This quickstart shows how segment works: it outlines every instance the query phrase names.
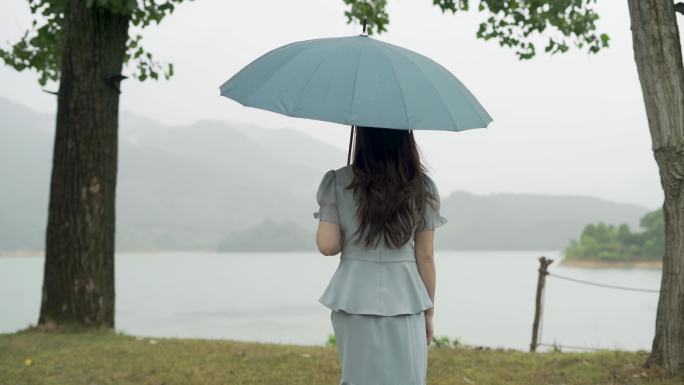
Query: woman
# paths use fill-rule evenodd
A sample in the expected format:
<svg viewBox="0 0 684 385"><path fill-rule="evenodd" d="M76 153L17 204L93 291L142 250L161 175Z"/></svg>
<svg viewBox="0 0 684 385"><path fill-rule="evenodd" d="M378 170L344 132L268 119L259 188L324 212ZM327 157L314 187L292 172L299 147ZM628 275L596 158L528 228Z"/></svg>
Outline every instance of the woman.
<svg viewBox="0 0 684 385"><path fill-rule="evenodd" d="M412 131L365 127L357 127L352 164L325 173L317 190L317 199L320 209L313 215L320 220L315 241L322 254L330 256L341 253L339 265L319 302L331 309L331 319L342 371L339 385L425 385L427 373L427 347L432 339L435 283L435 269L433 255L434 229L448 221L439 214L440 201L437 189L432 179L425 174Z"/></svg>

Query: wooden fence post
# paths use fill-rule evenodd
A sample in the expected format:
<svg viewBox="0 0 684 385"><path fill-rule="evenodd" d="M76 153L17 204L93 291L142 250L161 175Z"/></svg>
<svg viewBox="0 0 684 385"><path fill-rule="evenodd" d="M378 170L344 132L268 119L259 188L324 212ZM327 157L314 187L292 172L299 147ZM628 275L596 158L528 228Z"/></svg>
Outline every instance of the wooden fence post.
<svg viewBox="0 0 684 385"><path fill-rule="evenodd" d="M546 259L543 255L539 259L540 263L536 293L535 304L535 311L532 334L532 340L530 346L530 351L535 352L538 345L538 338L539 322L542 310L541 306L542 292L544 288L545 282L545 277L548 273L548 266L554 261L551 259Z"/></svg>

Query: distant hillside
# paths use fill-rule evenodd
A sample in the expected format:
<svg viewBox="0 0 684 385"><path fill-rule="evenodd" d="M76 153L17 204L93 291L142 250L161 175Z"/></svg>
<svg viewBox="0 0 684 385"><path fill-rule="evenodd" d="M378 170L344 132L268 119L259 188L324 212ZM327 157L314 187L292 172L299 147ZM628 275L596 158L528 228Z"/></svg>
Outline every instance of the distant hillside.
<svg viewBox="0 0 684 385"><path fill-rule="evenodd" d="M634 227L638 226L639 218L650 210L639 205L616 203L593 197L568 195L517 194L499 193L485 196L459 191L451 194L442 200L442 213L449 221L444 227L444 231L436 235L435 246L444 249L477 250L560 250L589 223L602 221L608 223L626 223Z"/></svg>
<svg viewBox="0 0 684 385"><path fill-rule="evenodd" d="M287 251L312 250L315 244L315 240L311 233L304 230L293 222L289 220L281 221L275 221L268 218L255 226L244 230L238 230L230 233L219 242L218 246L218 250L228 252L251 251Z"/></svg>
<svg viewBox="0 0 684 385"><path fill-rule="evenodd" d="M344 165L346 154L334 147L291 129L271 130L249 125L231 125L216 121L203 121L187 126L167 127L153 120L123 112L120 118L120 147L117 199L117 250L215 250L220 246L224 250L315 250L315 220L311 213L317 210L314 194L324 172ZM597 222L638 224L638 219L649 210L638 205L618 204L590 197L523 194L499 194L480 196L464 192L456 192L442 198L442 213L450 222L438 231L435 242L437 248L466 250L483 249L521 250L526 249L561 249L589 223ZM3 160L0 164L0 251L43 250L47 211L54 119L0 98L0 151ZM286 237L275 237L284 227L290 229Z"/></svg>
<svg viewBox="0 0 684 385"><path fill-rule="evenodd" d="M315 222L311 213L316 210L315 191L325 169L337 167L346 156L343 152L327 144L315 141L315 151L310 149L312 138L288 129L289 147L277 148L280 132L271 137L267 133L278 131L255 127L249 128L261 137L258 142L234 127L216 121L204 121L188 126L168 127L151 120L122 112L120 134L119 175L117 190L117 250L197 249L215 250L220 239L230 232L254 226L266 218L289 218L305 232L315 231ZM54 121L51 116L38 114L0 97L0 152L3 160L0 164L0 250L39 250L43 248L47 211ZM289 162L292 153L298 154L299 162Z"/></svg>

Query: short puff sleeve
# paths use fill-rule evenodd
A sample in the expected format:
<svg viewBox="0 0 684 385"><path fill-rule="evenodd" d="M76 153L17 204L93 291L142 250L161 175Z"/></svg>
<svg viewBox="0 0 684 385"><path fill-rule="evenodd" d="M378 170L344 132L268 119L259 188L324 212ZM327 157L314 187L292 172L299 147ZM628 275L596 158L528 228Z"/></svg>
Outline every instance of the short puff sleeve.
<svg viewBox="0 0 684 385"><path fill-rule="evenodd" d="M429 176L426 176L428 191L434 195L436 200L434 209L428 202L425 202L425 207L423 215L424 221L424 225L422 228L418 228L417 231L434 229L447 223L447 219L440 215L441 202L439 193L435 183Z"/></svg>
<svg viewBox="0 0 684 385"><path fill-rule="evenodd" d="M329 170L323 177L318 188L316 196L319 207L319 211L313 213L314 218L331 223L340 224L340 220L338 211L336 195L336 183L335 170Z"/></svg>

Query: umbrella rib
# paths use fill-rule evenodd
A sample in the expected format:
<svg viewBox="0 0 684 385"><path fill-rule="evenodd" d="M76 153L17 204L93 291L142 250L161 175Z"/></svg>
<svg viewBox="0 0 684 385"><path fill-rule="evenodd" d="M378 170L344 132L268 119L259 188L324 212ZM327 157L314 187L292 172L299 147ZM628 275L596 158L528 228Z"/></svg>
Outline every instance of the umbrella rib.
<svg viewBox="0 0 684 385"><path fill-rule="evenodd" d="M307 81L306 85L304 86L304 90L301 97L299 101L295 104L289 114L293 114L306 97L309 91L309 85L316 74L324 62L334 55L338 49L341 49L351 44L353 42L352 38L348 43L334 50L323 58L317 65L315 69Z"/></svg>
<svg viewBox="0 0 684 385"><path fill-rule="evenodd" d="M421 67L414 61L406 55L404 55L400 52L398 52L400 56L402 56L414 65L423 75L430 87L436 92L439 97L439 99L446 110L453 124L457 131L460 131L459 126L455 121L451 111L446 104L443 96L437 89L427 76Z"/></svg>
<svg viewBox="0 0 684 385"><path fill-rule="evenodd" d="M396 69L390 59L387 55L384 47L380 45L383 56L387 61L390 65L395 76L395 79L397 84L404 108L406 123L407 128L411 128L406 105L404 94L397 74ZM452 120L453 122L453 117Z"/></svg>
<svg viewBox="0 0 684 385"><path fill-rule="evenodd" d="M248 97L243 98L245 105L248 105L250 99L259 92L260 92L263 87L272 79L286 66L296 58L303 53L312 48L315 48L315 45L310 44L315 40L304 41L310 46L301 51L297 54L287 59L286 62L281 65L277 70L273 71L269 77L260 84L258 88L253 91ZM279 49L284 47L280 47Z"/></svg>
<svg viewBox="0 0 684 385"><path fill-rule="evenodd" d="M480 104L474 96L468 89L463 82L454 75L451 72L438 62L434 62L441 70L445 72L454 78L459 85L464 89L458 91L465 98L470 101L473 106L475 111L482 121L486 123L493 121L491 117L487 111ZM410 57L400 52L405 51L409 51L402 47L395 46L400 54L405 57ZM427 60L432 61L433 60L421 54L415 53L419 56ZM421 68L421 72L425 73ZM485 116L482 115L484 111ZM430 82L431 86L433 84Z"/></svg>
<svg viewBox="0 0 684 385"><path fill-rule="evenodd" d="M361 46L357 59L354 79L352 93L351 95L349 107L347 115L347 122L350 123L351 117L351 113L353 106L354 97L357 83L358 75L359 63L365 46Z"/></svg>
<svg viewBox="0 0 684 385"><path fill-rule="evenodd" d="M254 60L247 65L222 84L219 88L222 93L224 88L236 78L243 74L247 73L261 61L269 57L278 51L282 49L302 43L303 42L295 42L271 50L261 56L255 60Z"/></svg>

